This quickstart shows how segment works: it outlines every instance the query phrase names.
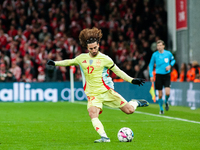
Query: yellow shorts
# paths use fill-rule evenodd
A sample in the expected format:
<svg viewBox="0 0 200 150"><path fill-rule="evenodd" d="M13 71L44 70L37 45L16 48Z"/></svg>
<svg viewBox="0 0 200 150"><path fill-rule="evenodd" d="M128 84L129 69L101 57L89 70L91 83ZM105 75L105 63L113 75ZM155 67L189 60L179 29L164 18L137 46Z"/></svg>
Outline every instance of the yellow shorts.
<svg viewBox="0 0 200 150"><path fill-rule="evenodd" d="M102 111L103 105L103 104L113 108L120 108L124 106L127 102L120 94L116 92L112 89L109 89L108 91L97 96L87 96L88 98L88 102L87 109L91 107L91 106L95 106L101 109Z"/></svg>

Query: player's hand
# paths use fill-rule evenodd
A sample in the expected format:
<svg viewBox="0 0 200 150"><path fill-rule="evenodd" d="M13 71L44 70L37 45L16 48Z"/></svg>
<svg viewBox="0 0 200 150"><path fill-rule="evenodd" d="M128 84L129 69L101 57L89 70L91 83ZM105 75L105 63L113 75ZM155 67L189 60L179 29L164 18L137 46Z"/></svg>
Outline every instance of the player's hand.
<svg viewBox="0 0 200 150"><path fill-rule="evenodd" d="M135 78L130 82L133 84L140 85L138 86L142 85L142 87L145 82L145 79L139 78Z"/></svg>
<svg viewBox="0 0 200 150"><path fill-rule="evenodd" d="M169 71L171 69L171 65L170 65L166 67L166 71Z"/></svg>
<svg viewBox="0 0 200 150"><path fill-rule="evenodd" d="M150 77L150 81L153 82L154 82L154 78L152 77Z"/></svg>
<svg viewBox="0 0 200 150"><path fill-rule="evenodd" d="M48 60L47 65L55 66L55 62L52 60Z"/></svg>

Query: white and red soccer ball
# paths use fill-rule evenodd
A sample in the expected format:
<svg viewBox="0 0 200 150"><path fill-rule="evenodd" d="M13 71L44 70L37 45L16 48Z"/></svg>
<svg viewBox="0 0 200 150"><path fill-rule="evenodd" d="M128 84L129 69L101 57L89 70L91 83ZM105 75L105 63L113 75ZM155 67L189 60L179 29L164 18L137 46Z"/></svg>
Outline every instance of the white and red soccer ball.
<svg viewBox="0 0 200 150"><path fill-rule="evenodd" d="M120 142L131 142L134 137L134 133L133 132L130 128L124 127L120 129L117 136Z"/></svg>

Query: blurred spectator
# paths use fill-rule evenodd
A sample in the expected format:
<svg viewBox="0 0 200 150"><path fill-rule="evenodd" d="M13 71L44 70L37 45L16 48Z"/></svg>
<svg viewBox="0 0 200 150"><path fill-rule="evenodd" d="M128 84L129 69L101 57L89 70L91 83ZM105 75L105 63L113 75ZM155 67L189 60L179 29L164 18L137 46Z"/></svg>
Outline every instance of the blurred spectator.
<svg viewBox="0 0 200 150"><path fill-rule="evenodd" d="M135 65L134 68L134 73L133 77L136 78L144 78L143 72L141 70L139 66L140 65Z"/></svg>
<svg viewBox="0 0 200 150"><path fill-rule="evenodd" d="M195 77L194 76L193 72L192 71L192 64L188 63L187 68L187 80L188 82L193 81Z"/></svg>
<svg viewBox="0 0 200 150"><path fill-rule="evenodd" d="M35 8L32 1L29 1L28 5L27 3L26 6L27 4L26 8L25 13L26 11L27 17L31 17L32 14L35 9Z"/></svg>
<svg viewBox="0 0 200 150"><path fill-rule="evenodd" d="M107 37L107 42L108 46L111 46L111 44L113 41L112 37L113 36L109 35ZM116 46L118 45L116 44L115 44Z"/></svg>
<svg viewBox="0 0 200 150"><path fill-rule="evenodd" d="M66 68L66 67L59 66L58 68L61 72L63 80L64 81L68 80L67 79L66 75L68 72ZM59 61L63 60L62 59L62 57L61 56L57 54L56 56L56 60Z"/></svg>
<svg viewBox="0 0 200 150"><path fill-rule="evenodd" d="M112 59L115 63L116 61L116 57L117 49L116 42L112 41L111 46L109 46L108 54Z"/></svg>
<svg viewBox="0 0 200 150"><path fill-rule="evenodd" d="M44 70L42 66L39 66L38 68L38 72L37 81L40 82L44 82L45 80L45 74Z"/></svg>
<svg viewBox="0 0 200 150"><path fill-rule="evenodd" d="M24 82L31 82L36 81L36 74L34 69L31 65L31 61L30 60L26 60L24 64L24 69L22 74L25 78L24 77Z"/></svg>
<svg viewBox="0 0 200 150"><path fill-rule="evenodd" d="M94 17L93 17L95 21L100 21L102 19L102 15L100 14L99 9L96 9L95 12Z"/></svg>
<svg viewBox="0 0 200 150"><path fill-rule="evenodd" d="M112 15L109 16L108 27L111 32L116 32L118 27L118 23Z"/></svg>
<svg viewBox="0 0 200 150"><path fill-rule="evenodd" d="M129 40L133 38L134 38L134 33L131 27L129 27L127 32L126 33L127 40Z"/></svg>
<svg viewBox="0 0 200 150"><path fill-rule="evenodd" d="M81 29L81 26L79 24L78 25L76 21L72 21L70 27L71 36L76 39L78 39L79 34Z"/></svg>
<svg viewBox="0 0 200 150"><path fill-rule="evenodd" d="M30 44L29 45L27 51L27 52L33 60L34 58L35 60L36 54L36 47L37 45L33 43L32 43Z"/></svg>
<svg viewBox="0 0 200 150"><path fill-rule="evenodd" d="M16 61L12 61L11 66L11 68L9 70L15 77L17 81L20 81L21 77L21 72L22 72L20 67L17 65Z"/></svg>
<svg viewBox="0 0 200 150"><path fill-rule="evenodd" d="M14 0L5 0L3 3L3 8L7 8L5 7L10 6L14 8L15 8L15 4Z"/></svg>
<svg viewBox="0 0 200 150"><path fill-rule="evenodd" d="M26 28L23 32L23 34L26 38L27 39L28 39L31 33L31 29L30 24L29 26L27 23Z"/></svg>
<svg viewBox="0 0 200 150"><path fill-rule="evenodd" d="M150 79L149 72L149 65L146 70L145 68L144 72L143 70L144 79L147 81L151 80ZM154 73L154 72L153 71L153 73Z"/></svg>
<svg viewBox="0 0 200 150"><path fill-rule="evenodd" d="M2 47L6 47L7 41L7 35L3 33L5 32L1 29L0 32L0 50Z"/></svg>
<svg viewBox="0 0 200 150"><path fill-rule="evenodd" d="M187 73L187 79L188 77L187 81L194 81L196 75L200 74L200 69L199 65L197 61L193 61L192 64L192 68L189 69Z"/></svg>
<svg viewBox="0 0 200 150"><path fill-rule="evenodd" d="M187 73L187 68L186 63L182 63L181 66L180 70L181 68L180 72L179 81L182 82L186 81Z"/></svg>
<svg viewBox="0 0 200 150"><path fill-rule="evenodd" d="M199 74L200 74L200 67L198 62L197 61L193 61L192 64L193 69L195 73L195 76Z"/></svg>
<svg viewBox="0 0 200 150"><path fill-rule="evenodd" d="M2 63L0 66L0 82L16 82L16 79L12 73L13 72L11 72L6 69L6 65Z"/></svg>
<svg viewBox="0 0 200 150"><path fill-rule="evenodd" d="M133 76L135 72L134 71L132 67L131 61L130 61L126 63L125 67L124 72L130 76Z"/></svg>
<svg viewBox="0 0 200 150"><path fill-rule="evenodd" d="M38 52L40 52L36 55L36 59L35 61L39 66L42 62L42 60L47 59L48 55L47 51L44 49L47 48L43 45L40 46L42 47L40 47Z"/></svg>
<svg viewBox="0 0 200 150"><path fill-rule="evenodd" d="M76 71L75 80L76 81L82 81L82 76L81 72L80 67L77 67Z"/></svg>
<svg viewBox="0 0 200 150"><path fill-rule="evenodd" d="M45 71L45 82L52 82L63 81L62 74L59 69L55 68L57 67L47 65Z"/></svg>
<svg viewBox="0 0 200 150"><path fill-rule="evenodd" d="M144 42L142 45L143 56L145 63L146 67L145 65L146 68L149 62L150 62L151 56L153 52L151 50L149 46L149 42L145 41Z"/></svg>
<svg viewBox="0 0 200 150"><path fill-rule="evenodd" d="M9 32L8 30L8 35L12 37L16 36L17 34L17 30L16 30L14 25L11 25L10 28Z"/></svg>
<svg viewBox="0 0 200 150"><path fill-rule="evenodd" d="M20 27L17 32L17 34L14 38L14 40L19 40L20 38L20 41L23 40L26 42L27 40L26 36L22 34L22 29Z"/></svg>
<svg viewBox="0 0 200 150"><path fill-rule="evenodd" d="M145 67L146 69L145 65L145 61L142 59L140 59L138 63L139 66L141 71L144 71Z"/></svg>
<svg viewBox="0 0 200 150"><path fill-rule="evenodd" d="M29 37L28 43L29 45L34 44L36 45L38 43L37 39L36 39L34 34L30 34L30 39Z"/></svg>
<svg viewBox="0 0 200 150"><path fill-rule="evenodd" d="M0 51L0 63L4 63L6 66L7 67L11 66L10 65L10 58L6 55L4 54L7 52L3 51Z"/></svg>
<svg viewBox="0 0 200 150"><path fill-rule="evenodd" d="M105 54L108 55L108 47L105 41L106 40L101 40L100 47L100 51Z"/></svg>
<svg viewBox="0 0 200 150"><path fill-rule="evenodd" d="M48 31L48 28L45 26L43 26L42 31L39 35L39 41L42 42L46 39L45 38L51 39L51 35Z"/></svg>
<svg viewBox="0 0 200 150"><path fill-rule="evenodd" d="M178 78L178 74L177 70L173 67L172 66L171 76L171 80L172 82L176 82Z"/></svg>
<svg viewBox="0 0 200 150"><path fill-rule="evenodd" d="M81 49L80 45L78 45L76 41L73 39L69 41L69 46L67 52L70 59L75 58L75 56L79 55L81 53Z"/></svg>
<svg viewBox="0 0 200 150"><path fill-rule="evenodd" d="M200 83L200 74L197 74L195 80L194 78L194 83Z"/></svg>

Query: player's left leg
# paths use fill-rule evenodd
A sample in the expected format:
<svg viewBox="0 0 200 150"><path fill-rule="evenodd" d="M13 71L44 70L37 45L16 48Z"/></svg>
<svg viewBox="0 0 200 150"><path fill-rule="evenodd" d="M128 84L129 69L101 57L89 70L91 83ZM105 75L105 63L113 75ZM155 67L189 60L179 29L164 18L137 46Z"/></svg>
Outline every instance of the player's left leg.
<svg viewBox="0 0 200 150"><path fill-rule="evenodd" d="M169 109L169 105L168 101L170 94L170 88L171 84L170 79L170 74L166 74L164 78L166 78L164 80L165 94L166 95L165 98L165 110L168 111Z"/></svg>
<svg viewBox="0 0 200 150"><path fill-rule="evenodd" d="M162 90L158 90L158 95L159 99L158 99L160 110L160 114L164 114L163 103L162 94Z"/></svg>
<svg viewBox="0 0 200 150"><path fill-rule="evenodd" d="M165 89L165 95L166 93L165 98L165 108L167 112L169 109L169 105L168 101L170 94L170 89L171 88L167 87Z"/></svg>
<svg viewBox="0 0 200 150"><path fill-rule="evenodd" d="M104 102L103 102L104 104L113 108L119 108L124 112L127 114L133 114L137 107L149 106L148 105L150 104L145 100L132 100L129 102L128 102L118 93L111 89L106 93L106 95L104 97Z"/></svg>
<svg viewBox="0 0 200 150"><path fill-rule="evenodd" d="M147 106L150 104L145 100L132 100L128 102L128 104L127 102L125 106L119 108L123 111L123 112L127 114L131 114L134 113L137 108L138 107L142 107Z"/></svg>

